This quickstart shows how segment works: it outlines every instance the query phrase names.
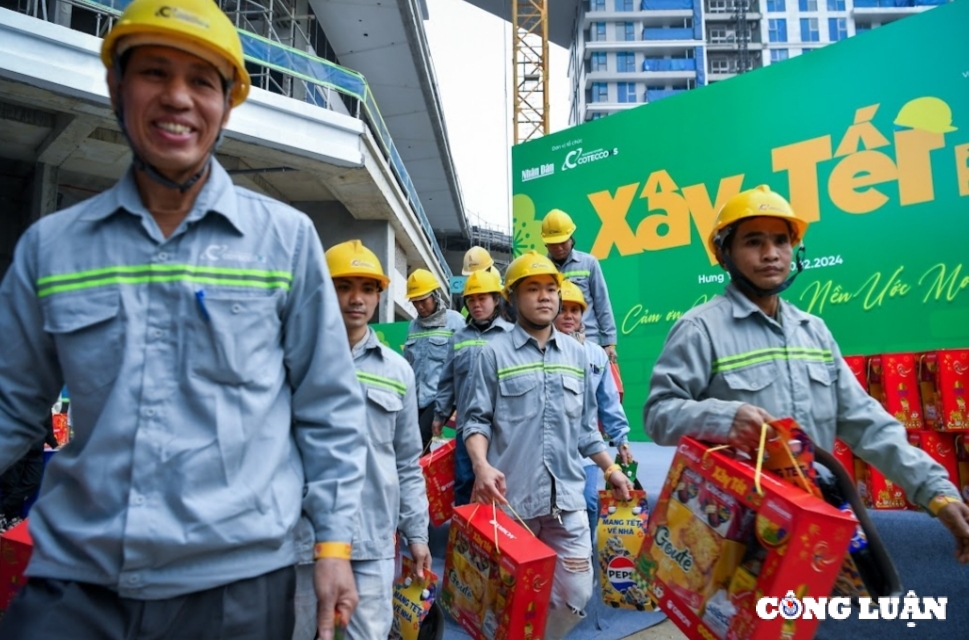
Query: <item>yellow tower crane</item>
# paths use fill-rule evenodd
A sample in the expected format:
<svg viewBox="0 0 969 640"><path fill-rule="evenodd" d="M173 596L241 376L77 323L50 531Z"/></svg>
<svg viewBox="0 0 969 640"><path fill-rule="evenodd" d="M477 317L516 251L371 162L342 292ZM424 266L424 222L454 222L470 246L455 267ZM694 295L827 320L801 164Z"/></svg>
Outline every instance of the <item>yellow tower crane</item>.
<svg viewBox="0 0 969 640"><path fill-rule="evenodd" d="M514 117L514 143L516 144L549 134L548 51L548 0L511 0L513 23L513 81L515 93L513 109Z"/></svg>

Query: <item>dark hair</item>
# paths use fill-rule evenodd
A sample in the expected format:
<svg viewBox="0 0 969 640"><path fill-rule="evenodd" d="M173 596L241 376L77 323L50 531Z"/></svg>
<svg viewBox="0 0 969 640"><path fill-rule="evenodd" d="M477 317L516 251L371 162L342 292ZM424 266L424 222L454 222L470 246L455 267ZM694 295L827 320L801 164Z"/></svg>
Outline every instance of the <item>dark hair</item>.
<svg viewBox="0 0 969 640"><path fill-rule="evenodd" d="M747 221L760 217L774 217L772 216L755 216L744 218L735 222L726 228L723 233L721 245L721 250L726 250L732 248L732 243L735 235L740 225ZM793 240L795 237L795 230L791 222L786 219L782 219L788 229L789 237Z"/></svg>

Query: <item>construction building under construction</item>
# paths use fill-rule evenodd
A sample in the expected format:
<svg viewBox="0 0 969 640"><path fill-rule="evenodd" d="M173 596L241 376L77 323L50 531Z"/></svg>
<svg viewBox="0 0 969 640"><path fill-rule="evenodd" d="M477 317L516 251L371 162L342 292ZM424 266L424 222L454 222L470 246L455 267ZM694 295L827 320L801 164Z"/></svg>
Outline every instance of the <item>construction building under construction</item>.
<svg viewBox="0 0 969 640"><path fill-rule="evenodd" d="M422 0L333 2L326 0L217 0L238 27L254 87L247 102L234 111L217 156L236 183L291 204L311 216L325 246L358 237L378 254L391 276L391 286L378 311L378 322L410 318L415 312L404 296L406 275L416 267L428 268L445 284L460 270L461 255L445 255L441 244L472 241L454 166L423 24L427 12ZM109 104L104 68L99 57L100 40L130 0L0 0L0 141L0 277L9 265L17 238L33 220L98 193L113 184L129 166L130 153Z"/></svg>

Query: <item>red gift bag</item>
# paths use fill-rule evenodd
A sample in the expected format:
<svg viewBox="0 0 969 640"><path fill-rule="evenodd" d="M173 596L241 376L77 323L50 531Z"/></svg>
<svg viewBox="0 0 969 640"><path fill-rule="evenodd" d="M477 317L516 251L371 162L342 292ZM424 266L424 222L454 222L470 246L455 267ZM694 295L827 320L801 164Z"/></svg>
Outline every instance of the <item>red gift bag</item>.
<svg viewBox="0 0 969 640"><path fill-rule="evenodd" d="M452 517L454 506L455 460L455 442L453 439L420 458L419 462L423 471L429 505L430 521L435 526L441 526Z"/></svg>
<svg viewBox="0 0 969 640"><path fill-rule="evenodd" d="M445 573L440 602L474 640L537 640L543 637L551 594L556 558L555 552L501 510L493 506L474 504L454 508L445 562Z"/></svg>
<svg viewBox="0 0 969 640"><path fill-rule="evenodd" d="M24 521L0 535L0 611L5 611L10 602L19 590L27 581L24 574L31 555L33 546L31 537L28 530L28 521Z"/></svg>

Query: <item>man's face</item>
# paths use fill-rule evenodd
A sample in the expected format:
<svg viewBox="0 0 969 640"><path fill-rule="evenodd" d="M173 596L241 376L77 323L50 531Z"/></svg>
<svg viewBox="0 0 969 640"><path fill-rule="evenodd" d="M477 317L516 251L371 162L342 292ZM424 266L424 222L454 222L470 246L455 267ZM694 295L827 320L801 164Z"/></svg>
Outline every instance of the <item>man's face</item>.
<svg viewBox="0 0 969 640"><path fill-rule="evenodd" d="M566 242L546 244L548 254L554 261L561 261L567 258L572 249L573 243L572 239L570 237Z"/></svg>
<svg viewBox="0 0 969 640"><path fill-rule="evenodd" d="M380 293L379 283L372 278L358 277L341 277L333 279L341 312L345 325L349 330L356 329L366 326L372 317L379 303Z"/></svg>
<svg viewBox="0 0 969 640"><path fill-rule="evenodd" d="M425 318L433 314L436 309L434 294L432 294L422 299L412 301L420 317Z"/></svg>
<svg viewBox="0 0 969 640"><path fill-rule="evenodd" d="M581 326L583 313L582 307L578 304L573 302L563 302L562 311L555 320L555 326L561 333L571 334L578 330Z"/></svg>
<svg viewBox="0 0 969 640"><path fill-rule="evenodd" d="M740 273L750 279L756 287L766 290L772 289L785 281L790 273L793 250L791 240L789 226L785 221L770 217L758 217L741 222L731 240L729 254Z"/></svg>
<svg viewBox="0 0 969 640"><path fill-rule="evenodd" d="M559 287L555 278L549 274L525 278L516 288L516 301L519 314L536 325L542 325L551 324L558 313L559 301Z"/></svg>
<svg viewBox="0 0 969 640"><path fill-rule="evenodd" d="M481 294L473 294L466 297L465 300L470 314L473 319L480 322L486 320L491 317L495 310L496 306L496 301L494 295L490 293L485 293Z"/></svg>
<svg viewBox="0 0 969 640"><path fill-rule="evenodd" d="M212 65L197 57L173 48L161 46L141 46L133 48L119 88L113 83L114 71L109 72L109 81L113 103L121 102L126 130L137 152L146 162L168 178L178 180L192 175L202 167L221 130L228 121L229 113L221 76Z"/></svg>

